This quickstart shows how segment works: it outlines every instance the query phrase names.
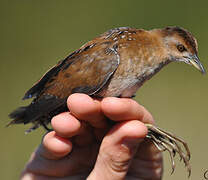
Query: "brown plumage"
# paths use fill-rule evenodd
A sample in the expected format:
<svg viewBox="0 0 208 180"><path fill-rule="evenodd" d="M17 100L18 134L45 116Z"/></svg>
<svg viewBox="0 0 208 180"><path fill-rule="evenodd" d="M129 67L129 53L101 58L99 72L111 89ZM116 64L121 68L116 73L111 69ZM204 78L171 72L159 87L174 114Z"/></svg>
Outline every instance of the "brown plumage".
<svg viewBox="0 0 208 180"><path fill-rule="evenodd" d="M126 27L123 27L110 30L87 43L60 62L46 73L25 95L23 99L34 98L31 104L25 107L21 107L9 115L13 120L9 124L30 123L35 124L28 132L42 125L47 129L46 125L49 123L52 117L59 113L67 110L66 104L66 100L69 95L76 92L83 93L96 97L105 97L109 96L122 97L132 97L143 83L150 78L163 67L167 64L173 61L181 61L194 66L204 74L205 71L197 56L197 40L186 30L179 27L169 27L162 29L155 29L148 31L141 29L135 29ZM154 131L151 127L147 127L151 130ZM157 138L161 136L160 132L156 132L160 134Z"/></svg>

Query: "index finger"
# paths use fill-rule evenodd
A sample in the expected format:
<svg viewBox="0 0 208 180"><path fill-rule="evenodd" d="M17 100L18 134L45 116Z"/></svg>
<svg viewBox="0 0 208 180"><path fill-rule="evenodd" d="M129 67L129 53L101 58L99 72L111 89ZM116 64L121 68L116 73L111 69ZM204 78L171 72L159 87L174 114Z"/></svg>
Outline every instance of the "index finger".
<svg viewBox="0 0 208 180"><path fill-rule="evenodd" d="M73 93L75 94L70 95L67 100L67 105L69 109L71 114L75 116L77 119L88 122L94 127L97 128L105 128L107 125L105 117L102 112L101 110L100 103L98 100L96 100L85 94L77 93Z"/></svg>
<svg viewBox="0 0 208 180"><path fill-rule="evenodd" d="M143 122L144 123L149 123L153 124L154 122L154 120L152 116L142 105L138 104L135 100L127 98L122 98L110 97L106 97L108 98L104 98L101 102L101 107L103 114L112 120L115 121L135 120L139 120Z"/></svg>

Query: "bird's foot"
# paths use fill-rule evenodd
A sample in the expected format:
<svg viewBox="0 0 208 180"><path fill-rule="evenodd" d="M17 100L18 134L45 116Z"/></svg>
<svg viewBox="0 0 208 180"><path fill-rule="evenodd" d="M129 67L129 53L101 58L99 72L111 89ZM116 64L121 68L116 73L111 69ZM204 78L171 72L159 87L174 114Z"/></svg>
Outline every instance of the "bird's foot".
<svg viewBox="0 0 208 180"><path fill-rule="evenodd" d="M168 151L170 155L172 166L172 171L171 175L173 173L175 169L175 165L174 158L177 152L179 154L180 158L180 160L183 160L187 169L188 173L188 176L190 176L191 172L191 168L189 160L190 160L190 151L186 142L172 134L161 129L151 124L146 124L148 131L147 138L151 139L157 148L161 151Z"/></svg>

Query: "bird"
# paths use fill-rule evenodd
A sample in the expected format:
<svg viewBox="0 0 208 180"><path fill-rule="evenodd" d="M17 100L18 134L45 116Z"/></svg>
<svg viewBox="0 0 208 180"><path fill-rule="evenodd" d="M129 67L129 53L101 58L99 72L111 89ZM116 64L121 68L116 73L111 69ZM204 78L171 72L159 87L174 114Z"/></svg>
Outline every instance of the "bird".
<svg viewBox="0 0 208 180"><path fill-rule="evenodd" d="M198 57L198 46L196 38L186 29L176 26L170 26L159 29L146 30L127 27L121 27L112 29L100 35L88 42L72 53L53 67L30 89L24 95L23 100L33 98L32 102L27 106L18 108L9 115L12 120L8 125L17 124L24 124L33 123L33 126L26 132L30 132L42 125L46 130L50 130L47 126L50 122L53 116L68 110L66 103L68 96L74 93L84 93L92 97L99 98L109 97L132 98L140 87L164 67L172 62L183 62L196 68L203 74L205 74L205 70ZM175 164L173 159L176 153L183 159L189 174L191 173L190 158L190 151L186 142L172 134L150 124L146 124L148 131L147 138L151 139L157 148L162 151L167 150L170 154L172 165L172 174L175 168ZM183 152L180 142L185 149Z"/></svg>

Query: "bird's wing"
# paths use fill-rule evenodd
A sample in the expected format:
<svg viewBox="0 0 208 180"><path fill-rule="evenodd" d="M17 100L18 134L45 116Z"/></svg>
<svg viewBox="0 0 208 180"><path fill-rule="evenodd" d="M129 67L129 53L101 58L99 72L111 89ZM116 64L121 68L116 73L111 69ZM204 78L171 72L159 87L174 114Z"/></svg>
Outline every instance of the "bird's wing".
<svg viewBox="0 0 208 180"><path fill-rule="evenodd" d="M25 94L24 99L30 98L34 96L39 97L46 95L50 95L55 96L59 98L66 98L71 94L77 92L84 93L89 95L93 95L97 92L105 85L116 70L119 64L119 56L117 53L117 46L109 44L111 42L102 42L99 45L95 43L90 45L90 42L79 50L69 56L64 60L59 63L45 74L37 84L36 84Z"/></svg>
<svg viewBox="0 0 208 180"><path fill-rule="evenodd" d="M75 51L68 56L63 60L59 61L57 65L54 66L45 73L38 82L33 85L32 88L29 89L25 94L23 98L23 100L38 96L40 93L44 88L46 84L54 78L54 76L56 76L61 69L66 63L66 62L70 64L71 63L73 62L73 58L70 58L79 52L79 50L78 50L76 51Z"/></svg>

